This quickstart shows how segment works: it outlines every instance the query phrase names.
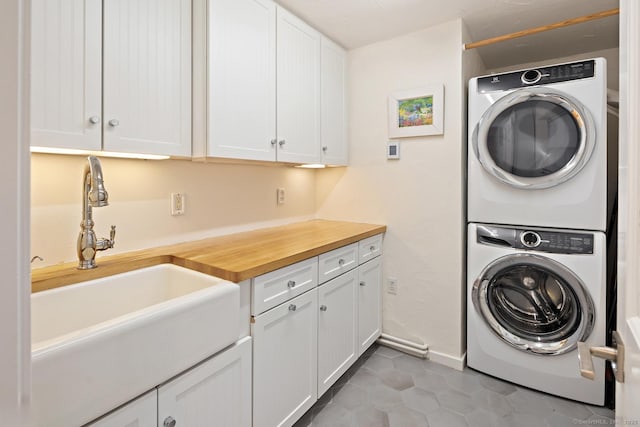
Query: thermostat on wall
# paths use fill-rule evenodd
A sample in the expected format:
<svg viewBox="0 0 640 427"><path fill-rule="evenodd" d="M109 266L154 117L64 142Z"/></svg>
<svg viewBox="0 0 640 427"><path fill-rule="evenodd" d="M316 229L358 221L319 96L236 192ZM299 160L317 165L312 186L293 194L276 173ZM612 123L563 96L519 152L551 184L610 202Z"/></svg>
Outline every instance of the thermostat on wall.
<svg viewBox="0 0 640 427"><path fill-rule="evenodd" d="M400 142L398 141L389 141L387 145L387 158L390 159L400 159Z"/></svg>

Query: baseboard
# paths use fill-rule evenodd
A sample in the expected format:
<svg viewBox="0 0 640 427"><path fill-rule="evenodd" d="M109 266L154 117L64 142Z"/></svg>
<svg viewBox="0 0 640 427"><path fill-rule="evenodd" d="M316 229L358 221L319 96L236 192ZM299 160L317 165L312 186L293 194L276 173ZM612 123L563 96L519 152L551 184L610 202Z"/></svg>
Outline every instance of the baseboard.
<svg viewBox="0 0 640 427"><path fill-rule="evenodd" d="M433 362L441 364L457 370L462 371L466 364L466 351L462 356L458 357L447 354L434 351L430 349L428 359Z"/></svg>

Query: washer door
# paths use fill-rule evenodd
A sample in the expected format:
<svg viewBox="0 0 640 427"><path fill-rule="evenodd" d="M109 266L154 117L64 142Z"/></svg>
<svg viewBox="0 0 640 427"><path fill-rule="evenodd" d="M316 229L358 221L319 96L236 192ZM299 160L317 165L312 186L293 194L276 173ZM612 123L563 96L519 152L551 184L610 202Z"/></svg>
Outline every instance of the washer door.
<svg viewBox="0 0 640 427"><path fill-rule="evenodd" d="M589 160L595 145L595 125L589 113L570 95L544 87L517 90L499 99L487 110L478 123L473 134L473 145L476 156L486 171L503 182L517 188L541 189L551 187L566 181L578 173Z"/></svg>
<svg viewBox="0 0 640 427"><path fill-rule="evenodd" d="M586 340L592 331L594 322L595 312L593 301L579 278L570 270L554 260L534 254L515 254L499 258L484 269L473 285L472 298L475 309L499 338L516 349L543 355L559 355L577 348L577 342Z"/></svg>

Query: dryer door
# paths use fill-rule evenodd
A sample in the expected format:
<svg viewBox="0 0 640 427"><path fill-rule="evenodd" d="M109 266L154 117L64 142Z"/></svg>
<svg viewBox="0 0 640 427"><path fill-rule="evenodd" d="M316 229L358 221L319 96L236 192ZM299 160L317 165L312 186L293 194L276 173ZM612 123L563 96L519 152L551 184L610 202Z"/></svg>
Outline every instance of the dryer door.
<svg viewBox="0 0 640 427"><path fill-rule="evenodd" d="M558 355L575 349L578 341L586 341L593 328L595 311L593 302L581 280L569 269L552 259L532 254L513 254L498 259L485 268L475 282L472 291L472 298L475 308L495 334L506 343L520 350L543 355Z"/></svg>
<svg viewBox="0 0 640 427"><path fill-rule="evenodd" d="M553 187L575 176L589 160L595 145L595 125L590 114L577 100L565 93L542 87L517 90L497 100L483 115L474 130L472 141L475 154L486 171L505 183L514 187L535 189Z"/></svg>

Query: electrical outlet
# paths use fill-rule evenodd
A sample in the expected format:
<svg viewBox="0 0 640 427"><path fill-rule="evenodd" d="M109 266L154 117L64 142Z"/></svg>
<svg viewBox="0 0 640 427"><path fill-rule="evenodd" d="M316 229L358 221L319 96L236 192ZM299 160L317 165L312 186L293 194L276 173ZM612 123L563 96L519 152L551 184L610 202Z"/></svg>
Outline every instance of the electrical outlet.
<svg viewBox="0 0 640 427"><path fill-rule="evenodd" d="M171 193L171 215L174 216L185 215L185 197L184 193Z"/></svg>
<svg viewBox="0 0 640 427"><path fill-rule="evenodd" d="M390 277L388 277L387 280L387 292L388 294L397 295L399 286L398 283L398 279Z"/></svg>
<svg viewBox="0 0 640 427"><path fill-rule="evenodd" d="M277 204L280 205L284 204L285 202L285 189L283 188L277 188Z"/></svg>

